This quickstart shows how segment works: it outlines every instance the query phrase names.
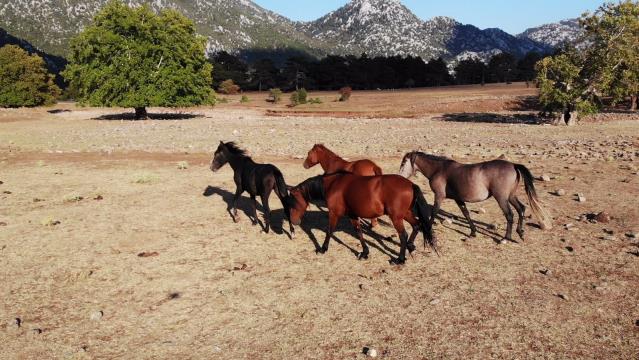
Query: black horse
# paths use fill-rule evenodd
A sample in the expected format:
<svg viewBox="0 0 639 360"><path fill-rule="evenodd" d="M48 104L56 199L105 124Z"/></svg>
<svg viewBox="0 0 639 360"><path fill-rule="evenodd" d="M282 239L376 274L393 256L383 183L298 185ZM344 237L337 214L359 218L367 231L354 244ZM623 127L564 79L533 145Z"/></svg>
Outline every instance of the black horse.
<svg viewBox="0 0 639 360"><path fill-rule="evenodd" d="M280 170L272 164L260 164L256 163L248 156L244 150L240 148L233 142L225 143L221 141L215 153L210 167L213 172L217 171L228 162L234 171L234 180L237 187L230 212L232 217L235 222L239 221L237 210L237 202L243 192L248 192L252 199L253 215L253 225L258 225L256 196L259 195L265 212L265 232L268 233L270 229L270 210L268 202L269 197L272 191L276 193L282 203L286 217L289 221L291 237L294 237L294 228L290 221L290 216L288 202L287 200L289 195L284 178Z"/></svg>

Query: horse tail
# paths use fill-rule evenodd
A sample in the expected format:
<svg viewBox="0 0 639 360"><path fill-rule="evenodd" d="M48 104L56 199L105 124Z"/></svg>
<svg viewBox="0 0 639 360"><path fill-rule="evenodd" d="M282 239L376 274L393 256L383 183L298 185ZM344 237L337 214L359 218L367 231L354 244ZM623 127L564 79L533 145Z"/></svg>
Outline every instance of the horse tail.
<svg viewBox="0 0 639 360"><path fill-rule="evenodd" d="M275 169L274 174L276 185L274 189L280 199L284 200L288 198L289 194L287 186L282 173L277 169Z"/></svg>
<svg viewBox="0 0 639 360"><path fill-rule="evenodd" d="M430 216L432 212L419 186L412 184L413 190L413 203L412 208L413 214L417 215L419 222L420 227L423 233L424 239L424 247L428 243L434 251L438 253L436 240L432 235L432 228L430 224Z"/></svg>
<svg viewBox="0 0 639 360"><path fill-rule="evenodd" d="M551 218L549 214L542 206L541 202L538 197L534 185L534 178L530 171L524 165L518 164L514 164L516 170L519 176L523 178L525 186L525 190L533 213L540 223L541 228L544 230L552 228L552 223Z"/></svg>

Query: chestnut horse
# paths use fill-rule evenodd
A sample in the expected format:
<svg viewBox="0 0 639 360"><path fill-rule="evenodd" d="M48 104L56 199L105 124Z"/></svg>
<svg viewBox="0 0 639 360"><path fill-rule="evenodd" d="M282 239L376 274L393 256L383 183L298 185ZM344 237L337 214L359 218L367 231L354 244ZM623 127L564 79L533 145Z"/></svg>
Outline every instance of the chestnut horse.
<svg viewBox="0 0 639 360"><path fill-rule="evenodd" d="M350 162L345 160L333 152L322 144L316 144L309 152L303 164L305 169L310 169L319 163L326 175L342 171L346 171L361 176L371 176L382 175L382 169L372 161L367 159ZM371 226L373 229L377 224L377 219L371 219Z"/></svg>
<svg viewBox="0 0 639 360"><path fill-rule="evenodd" d="M514 216L510 206L514 207L519 215L519 219L516 231L523 241L524 235L523 222L526 208L516 195L520 181L523 179L526 193L534 215L539 219L542 229L551 228L552 224L549 216L542 207L537 196L534 184L534 179L531 173L525 166L502 160L496 160L475 164L462 164L448 158L417 152L412 152L405 155L402 161L399 174L410 179L418 170L429 180L430 186L435 195L434 206L430 223L432 225L443 200L447 198L455 200L469 224L471 229L471 237L476 237L476 227L471 218L466 206L467 202L475 203L484 201L492 197L496 199L507 220L507 227L505 239L512 241L512 231Z"/></svg>
<svg viewBox="0 0 639 360"><path fill-rule="evenodd" d="M328 207L329 222L325 240L321 248L316 249L318 253L325 253L328 249L330 240L341 216L348 216L352 224L355 228L362 247L362 252L358 255L358 259L368 259L369 249L364 240L359 217L366 218L376 218L385 214L389 216L401 240L399 257L390 261L394 264L405 264L406 248L412 253L415 249L414 241L420 229L424 232L424 243L428 242L436 250L436 244L433 239L429 221L430 209L419 187L403 177L396 175L385 175L369 177L364 177L344 172L334 174L322 175L311 178L290 190L290 216L293 224L299 225L310 201L315 200L325 200ZM405 229L404 220L412 225L413 231L409 238Z"/></svg>
<svg viewBox="0 0 639 360"><path fill-rule="evenodd" d="M293 226L290 222L289 209L287 204L288 192L284 178L280 170L272 164L260 164L256 163L248 156L244 150L240 148L233 142L220 142L210 166L211 171L216 172L227 163L229 163L234 173L234 181L236 185L236 190L230 210L231 215L235 223L239 221L237 210L237 203L242 193L246 191L250 194L254 220L252 219L253 226L258 224L256 195L260 196L264 211L265 227L264 231L269 234L270 226L270 215L269 199L271 192L275 191L276 195L279 197L284 209L285 215L289 220L291 238L295 235Z"/></svg>

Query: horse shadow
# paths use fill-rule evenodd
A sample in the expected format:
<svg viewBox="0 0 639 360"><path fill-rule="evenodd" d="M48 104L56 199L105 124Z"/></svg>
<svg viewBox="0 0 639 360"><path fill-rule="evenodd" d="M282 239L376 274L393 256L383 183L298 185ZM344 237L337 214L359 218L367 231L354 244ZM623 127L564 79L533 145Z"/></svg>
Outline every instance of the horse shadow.
<svg viewBox="0 0 639 360"><path fill-rule="evenodd" d="M455 225L455 227L444 225L443 226L461 235L468 237L470 230L470 226L465 217L456 215L446 211L440 209L439 213L436 218L441 221L444 220L444 216L451 219L453 221L452 225ZM492 225L481 221L479 221L473 218L473 221L477 229L477 233L485 236L492 239L496 243L501 243L503 239L503 236L496 232L492 230ZM468 230L468 232L464 232L458 228L461 227L465 230ZM513 242L517 242L513 240Z"/></svg>
<svg viewBox="0 0 639 360"><path fill-rule="evenodd" d="M237 209L243 213L248 218L252 221L255 221L260 226L262 230L265 230L265 225L259 216L259 212L264 215L264 208L258 199L256 208L258 213L258 218L254 220L250 197L241 196L237 203ZM233 205L234 194L226 190L209 185L205 189L202 195L206 197L219 196L227 205L227 212L232 221L231 209ZM284 228L285 217L283 209L271 209L271 228L277 235L286 234L290 236ZM275 199L271 197L268 202L270 203ZM279 202L279 199L275 200Z"/></svg>
<svg viewBox="0 0 639 360"><path fill-rule="evenodd" d="M549 123L548 119L542 118L534 114L507 114L509 115L490 113L449 113L441 116L439 119L443 121L450 122L484 123L511 124L539 125Z"/></svg>
<svg viewBox="0 0 639 360"><path fill-rule="evenodd" d="M362 232L364 236L364 241L370 248L375 249L392 259L399 255L399 249L400 243L391 237L385 237L371 229L369 221L365 221L362 225ZM327 211L316 205L310 205L319 208L317 211L309 209L304 215L300 227L307 235L313 244L316 251L320 249L322 245L313 232L313 230L319 230L325 234L328 227L328 220ZM339 221L331 239L351 252L353 255L358 256L360 252L346 243L340 236L343 234L350 236L359 241L357 233L355 229L348 218L342 217ZM389 247L394 245L397 249ZM325 240L321 239L322 243Z"/></svg>

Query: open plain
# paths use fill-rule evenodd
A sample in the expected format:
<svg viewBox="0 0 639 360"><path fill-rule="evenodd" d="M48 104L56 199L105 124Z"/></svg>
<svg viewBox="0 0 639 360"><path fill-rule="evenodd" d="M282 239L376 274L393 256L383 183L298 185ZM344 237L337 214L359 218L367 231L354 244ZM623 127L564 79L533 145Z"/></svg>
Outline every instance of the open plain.
<svg viewBox="0 0 639 360"><path fill-rule="evenodd" d="M251 102L241 105L237 96L213 108L151 109L155 120L130 121L122 114L129 109L80 108L68 102L48 108L0 110L0 358L78 358L343 359L364 358L364 347L376 349L380 359L494 358L638 359L639 355L639 168L639 115L624 113L604 114L571 128L537 124L529 105L536 90L515 84L390 92L355 92L349 103L335 103L335 93L309 94L325 103L292 108L265 103L266 94L248 94ZM372 251L369 261L356 260L359 243L345 218L327 255L316 255L313 240L323 241L327 218L322 209L312 206L294 240L280 230L284 214L276 196L271 196L275 232L264 234L247 219L248 197L240 201L241 222L233 223L226 209L235 189L229 166L214 174L207 167L220 140L238 142L256 161L275 163L292 186L322 170L304 170L301 162L314 143L322 143L348 159L371 158L388 173L396 173L405 152L417 150L449 156L464 163L504 157L529 167L535 176L546 175L546 181L536 181L538 193L553 217L554 229L543 232L528 218L525 241L497 243L505 230L505 220L494 200L468 206L482 233L476 238L468 238L469 229L453 200L443 204L449 216L435 226L440 242L440 256L420 246L404 267L391 267L388 261L400 249L393 228L385 225L364 233ZM432 204L432 194L423 175L414 179Z"/></svg>

